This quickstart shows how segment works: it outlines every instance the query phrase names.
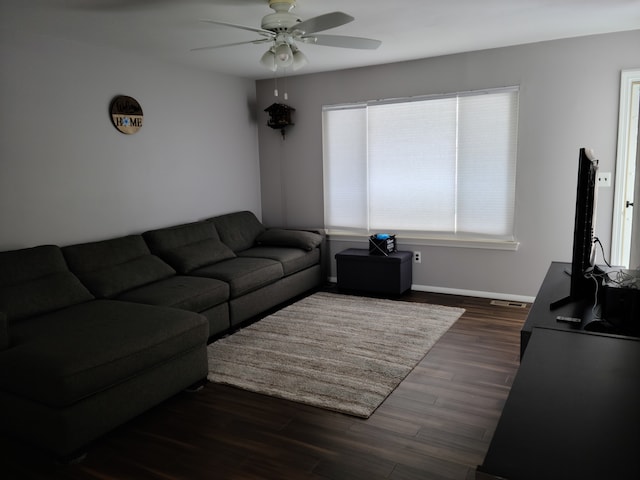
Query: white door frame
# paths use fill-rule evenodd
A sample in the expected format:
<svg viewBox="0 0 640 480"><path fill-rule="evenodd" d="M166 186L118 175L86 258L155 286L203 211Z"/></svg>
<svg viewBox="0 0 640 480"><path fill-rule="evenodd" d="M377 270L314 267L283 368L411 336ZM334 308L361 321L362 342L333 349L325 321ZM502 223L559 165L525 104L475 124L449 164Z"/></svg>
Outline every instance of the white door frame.
<svg viewBox="0 0 640 480"><path fill-rule="evenodd" d="M638 114L640 102L640 68L636 69L622 70L621 77L619 116L615 187L611 252L611 264L625 267L629 266L632 232L632 220L634 207L627 207L627 202L634 203L634 185L636 165L638 125Z"/></svg>

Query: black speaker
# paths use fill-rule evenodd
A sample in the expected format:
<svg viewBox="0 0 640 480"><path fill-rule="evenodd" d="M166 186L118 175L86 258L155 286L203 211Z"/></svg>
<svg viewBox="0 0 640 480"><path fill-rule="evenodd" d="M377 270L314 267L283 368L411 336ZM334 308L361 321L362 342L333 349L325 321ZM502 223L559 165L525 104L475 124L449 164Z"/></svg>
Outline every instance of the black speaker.
<svg viewBox="0 0 640 480"><path fill-rule="evenodd" d="M625 271L632 272L635 276L628 277L628 280L619 284L608 282L603 285L602 305L602 317L621 331L621 333L628 333L637 334L640 330L640 272L636 271Z"/></svg>

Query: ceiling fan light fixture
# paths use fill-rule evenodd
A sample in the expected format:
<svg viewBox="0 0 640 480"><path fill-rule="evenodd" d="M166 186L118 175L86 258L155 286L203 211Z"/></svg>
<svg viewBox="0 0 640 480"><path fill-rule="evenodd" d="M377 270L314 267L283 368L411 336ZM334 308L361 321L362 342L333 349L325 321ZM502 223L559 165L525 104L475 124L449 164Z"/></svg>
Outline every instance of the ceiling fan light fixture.
<svg viewBox="0 0 640 480"><path fill-rule="evenodd" d="M292 65L294 60L293 57L293 53L291 47L285 41L276 46L275 51L275 61L278 67L288 67Z"/></svg>
<svg viewBox="0 0 640 480"><path fill-rule="evenodd" d="M298 70L303 67L308 63L308 60L306 56L299 49L295 48L293 52L293 62L292 67L294 71Z"/></svg>
<svg viewBox="0 0 640 480"><path fill-rule="evenodd" d="M275 53L273 47L264 53L260 60L261 64L270 70L276 72L277 68Z"/></svg>

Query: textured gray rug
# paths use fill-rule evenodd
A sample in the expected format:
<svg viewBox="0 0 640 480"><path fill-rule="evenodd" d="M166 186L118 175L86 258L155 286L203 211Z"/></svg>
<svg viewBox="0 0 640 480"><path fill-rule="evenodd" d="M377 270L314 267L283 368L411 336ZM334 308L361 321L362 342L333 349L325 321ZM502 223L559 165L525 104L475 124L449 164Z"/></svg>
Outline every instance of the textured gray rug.
<svg viewBox="0 0 640 480"><path fill-rule="evenodd" d="M425 355L435 343L463 313L464 309L416 303L325 293L315 293L232 335L215 342L208 346L209 368L208 381L215 382L361 417L368 418Z"/></svg>

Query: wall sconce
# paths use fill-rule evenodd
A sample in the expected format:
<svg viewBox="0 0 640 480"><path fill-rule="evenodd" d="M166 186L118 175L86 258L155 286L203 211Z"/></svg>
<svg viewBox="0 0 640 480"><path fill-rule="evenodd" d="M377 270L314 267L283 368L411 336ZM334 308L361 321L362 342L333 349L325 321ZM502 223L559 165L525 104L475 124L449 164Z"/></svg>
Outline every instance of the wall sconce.
<svg viewBox="0 0 640 480"><path fill-rule="evenodd" d="M269 117L267 125L272 128L280 130L284 141L286 127L294 124L291 119L291 112L295 111L295 109L284 104L274 103L264 110L269 114Z"/></svg>

